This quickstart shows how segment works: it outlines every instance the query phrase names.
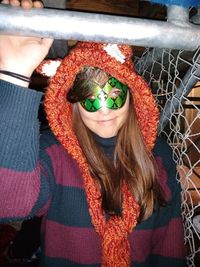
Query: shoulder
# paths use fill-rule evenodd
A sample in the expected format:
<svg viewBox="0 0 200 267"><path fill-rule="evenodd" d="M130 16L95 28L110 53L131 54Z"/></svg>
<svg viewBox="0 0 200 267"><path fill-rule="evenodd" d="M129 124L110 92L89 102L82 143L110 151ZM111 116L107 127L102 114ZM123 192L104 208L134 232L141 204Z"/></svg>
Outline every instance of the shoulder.
<svg viewBox="0 0 200 267"><path fill-rule="evenodd" d="M61 159L71 161L72 159L72 157L63 146L59 141L50 128L46 128L40 131L40 152L41 156L43 154L47 154L52 156L50 157L55 159L55 158L59 157L60 161Z"/></svg>
<svg viewBox="0 0 200 267"><path fill-rule="evenodd" d="M57 138L56 137L50 129L51 128L47 128L40 131L40 145L41 149L45 150L45 149L54 145L60 145L60 144Z"/></svg>

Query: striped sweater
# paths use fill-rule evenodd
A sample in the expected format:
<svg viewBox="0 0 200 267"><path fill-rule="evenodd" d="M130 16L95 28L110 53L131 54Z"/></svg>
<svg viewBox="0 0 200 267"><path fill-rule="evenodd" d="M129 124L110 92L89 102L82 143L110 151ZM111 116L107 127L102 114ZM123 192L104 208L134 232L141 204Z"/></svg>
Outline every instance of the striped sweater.
<svg viewBox="0 0 200 267"><path fill-rule="evenodd" d="M46 267L101 267L101 240L92 225L83 185L82 175L76 163L50 131L45 131L39 135L38 110L42 94L33 90L28 90L4 81L0 81L0 145L1 149L0 158L0 222L4 223L13 221L26 220L35 216L43 216L43 221L41 229L41 244L42 249L41 266ZM168 145L158 138L153 152L159 169L158 179L165 193L168 202L167 206L155 211L149 219L138 224L129 237L131 249L131 266L138 267L181 267L186 266L184 241L183 236L183 228L180 210L180 187L176 180L176 169L172 159L172 152Z"/></svg>

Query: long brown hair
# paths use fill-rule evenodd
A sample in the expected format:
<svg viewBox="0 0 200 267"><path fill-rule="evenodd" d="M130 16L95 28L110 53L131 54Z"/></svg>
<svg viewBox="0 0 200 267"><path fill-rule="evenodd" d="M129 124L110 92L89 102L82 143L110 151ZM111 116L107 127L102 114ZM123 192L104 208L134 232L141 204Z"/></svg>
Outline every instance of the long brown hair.
<svg viewBox="0 0 200 267"><path fill-rule="evenodd" d="M146 148L136 117L132 96L130 94L130 103L129 112L126 121L119 131L117 136L117 140L114 153L114 161L108 159L94 139L94 134L84 124L79 113L77 105L74 105L73 114L73 127L82 150L87 160L90 170L92 176L100 187L102 194L102 207L107 213L121 215L122 197L122 183L124 178L140 207L140 220L148 218L152 214L155 201L160 205L164 205L165 203L163 191L156 179L156 165L153 156ZM96 68L87 67L80 72L75 81L74 86L69 92L67 97L70 102L74 103L82 100L91 95L92 85L93 83L104 84L109 77L105 72Z"/></svg>

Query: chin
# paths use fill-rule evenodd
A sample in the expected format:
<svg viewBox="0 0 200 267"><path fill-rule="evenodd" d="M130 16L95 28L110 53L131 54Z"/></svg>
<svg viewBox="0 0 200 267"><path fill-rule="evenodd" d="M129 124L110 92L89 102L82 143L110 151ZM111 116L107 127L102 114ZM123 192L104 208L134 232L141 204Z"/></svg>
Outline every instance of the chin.
<svg viewBox="0 0 200 267"><path fill-rule="evenodd" d="M100 132L96 133L97 135L103 138L110 138L115 136L118 134L115 132Z"/></svg>

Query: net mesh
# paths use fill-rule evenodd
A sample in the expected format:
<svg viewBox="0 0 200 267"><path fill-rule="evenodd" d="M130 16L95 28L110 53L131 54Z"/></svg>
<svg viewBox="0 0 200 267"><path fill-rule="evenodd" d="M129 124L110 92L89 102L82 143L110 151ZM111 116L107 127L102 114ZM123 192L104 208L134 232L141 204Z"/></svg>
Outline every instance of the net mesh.
<svg viewBox="0 0 200 267"><path fill-rule="evenodd" d="M200 48L193 52L165 49L151 49L147 48L141 57L135 59L135 66L138 73L144 77L152 89L160 110L159 134L166 139L169 144L172 148L174 153L174 159L177 164L177 178L182 187L182 212L185 229L185 242L187 250L187 254L188 266L199 266L200 258Z"/></svg>

